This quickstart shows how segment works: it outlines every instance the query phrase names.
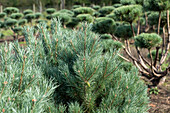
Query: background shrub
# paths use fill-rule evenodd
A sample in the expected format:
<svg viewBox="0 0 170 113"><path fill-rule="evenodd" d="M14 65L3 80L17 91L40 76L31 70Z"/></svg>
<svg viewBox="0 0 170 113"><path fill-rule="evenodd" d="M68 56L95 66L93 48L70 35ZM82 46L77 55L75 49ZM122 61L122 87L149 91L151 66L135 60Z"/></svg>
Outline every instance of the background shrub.
<svg viewBox="0 0 170 113"><path fill-rule="evenodd" d="M95 10L89 7L78 7L80 8L73 9L73 11L75 15L76 16L80 14L91 14L92 15L94 11Z"/></svg>
<svg viewBox="0 0 170 113"><path fill-rule="evenodd" d="M3 12L1 13L0 14L0 19L4 18L6 15L7 14Z"/></svg>
<svg viewBox="0 0 170 113"><path fill-rule="evenodd" d="M143 33L135 37L135 44L137 47L151 49L152 47L156 47L158 45L162 42L162 38L158 35L154 33L149 33L151 34L147 33Z"/></svg>
<svg viewBox="0 0 170 113"><path fill-rule="evenodd" d="M97 33L103 34L106 33L111 33L111 35L114 31L116 26L115 25L115 21L113 19L105 17L99 17L101 18L97 18L94 22L92 30L93 31Z"/></svg>
<svg viewBox="0 0 170 113"><path fill-rule="evenodd" d="M111 13L115 8L112 6L106 6L102 7L100 10L99 8L100 17L103 17Z"/></svg>
<svg viewBox="0 0 170 113"><path fill-rule="evenodd" d="M21 13L13 13L13 15L12 13L10 17L13 19L19 20L19 19L23 17L23 14Z"/></svg>
<svg viewBox="0 0 170 113"><path fill-rule="evenodd" d="M56 9L52 8L47 8L49 9L46 9L47 14L51 15L52 14L56 12Z"/></svg>
<svg viewBox="0 0 170 113"><path fill-rule="evenodd" d="M4 7L3 13L4 11L7 15L11 15L13 13L18 13L19 11L19 9L15 7L6 7L5 9Z"/></svg>
<svg viewBox="0 0 170 113"><path fill-rule="evenodd" d="M90 23L93 21L93 17L89 14L80 14L78 15L77 16L78 20L81 22L87 21L85 22Z"/></svg>
<svg viewBox="0 0 170 113"><path fill-rule="evenodd" d="M34 12L30 9L27 9L26 11L25 9L23 13L24 15L31 14Z"/></svg>

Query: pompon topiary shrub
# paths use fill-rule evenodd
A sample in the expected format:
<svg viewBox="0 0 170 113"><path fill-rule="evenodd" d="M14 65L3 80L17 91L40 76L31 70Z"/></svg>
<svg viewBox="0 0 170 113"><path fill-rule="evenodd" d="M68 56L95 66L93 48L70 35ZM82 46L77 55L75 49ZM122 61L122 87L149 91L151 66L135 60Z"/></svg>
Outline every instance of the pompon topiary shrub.
<svg viewBox="0 0 170 113"><path fill-rule="evenodd" d="M52 14L56 12L56 9L52 8L47 8L49 9L46 9L47 14L51 15Z"/></svg>
<svg viewBox="0 0 170 113"><path fill-rule="evenodd" d="M13 13L18 13L19 11L19 9L15 7L7 7L5 8L4 8L3 12L5 12L8 16L12 14Z"/></svg>
<svg viewBox="0 0 170 113"><path fill-rule="evenodd" d="M0 14L0 19L3 19L6 15L7 14L3 12L1 13Z"/></svg>
<svg viewBox="0 0 170 113"><path fill-rule="evenodd" d="M19 20L20 19L24 16L23 15L22 13L13 13L13 15L12 13L10 17L13 19Z"/></svg>
<svg viewBox="0 0 170 113"><path fill-rule="evenodd" d="M103 47L98 35L92 32L91 31L91 25L82 24L82 28L75 30L70 30L61 28L61 23L55 20L51 24L51 31L46 30L47 24L38 25L39 31L39 37L33 35L34 29L32 28L25 27L24 34L26 41L26 45L24 48L20 47L18 43L11 44L1 47L0 52L1 57L0 86L1 84L0 90L4 92L1 93L0 100L1 104L0 109L12 112L14 111L19 112L45 112L62 113L66 112L85 113L99 113L130 112L137 113L135 112L144 113L148 111L148 104L147 89L143 82L138 78L138 70L134 67L128 71L122 68L122 62L117 55L118 51L112 51L103 53ZM57 82L59 86L56 88L54 84ZM52 78L54 83L50 82Z"/></svg>
<svg viewBox="0 0 170 113"><path fill-rule="evenodd" d="M73 11L75 15L76 16L80 14L91 14L92 15L95 10L89 7L78 7L80 8L73 9Z"/></svg>
<svg viewBox="0 0 170 113"><path fill-rule="evenodd" d="M87 21L85 22L90 23L93 21L93 17L89 14L79 14L78 16L77 14L77 19L81 22Z"/></svg>
<svg viewBox="0 0 170 113"><path fill-rule="evenodd" d="M115 8L116 7L110 6L106 6L102 7L100 10L99 8L100 17L103 17L111 13Z"/></svg>
<svg viewBox="0 0 170 113"><path fill-rule="evenodd" d="M106 33L110 33L111 34L115 31L116 27L115 21L113 19L106 17L99 17L101 18L97 18L94 22L92 29L92 31L96 32L97 33L103 34Z"/></svg>

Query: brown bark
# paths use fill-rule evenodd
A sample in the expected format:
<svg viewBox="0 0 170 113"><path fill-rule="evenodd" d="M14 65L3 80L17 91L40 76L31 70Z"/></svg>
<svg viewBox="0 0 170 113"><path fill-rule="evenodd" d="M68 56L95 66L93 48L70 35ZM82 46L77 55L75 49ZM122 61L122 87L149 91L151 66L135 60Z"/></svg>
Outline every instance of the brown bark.
<svg viewBox="0 0 170 113"><path fill-rule="evenodd" d="M134 38L135 36L135 34L132 23L130 23L133 35Z"/></svg>
<svg viewBox="0 0 170 113"><path fill-rule="evenodd" d="M138 18L138 26L137 35L139 35L140 31L140 15Z"/></svg>
<svg viewBox="0 0 170 113"><path fill-rule="evenodd" d="M160 31L160 27L161 19L161 10L159 13L159 17L158 26L157 30L159 30L157 32L159 36Z"/></svg>

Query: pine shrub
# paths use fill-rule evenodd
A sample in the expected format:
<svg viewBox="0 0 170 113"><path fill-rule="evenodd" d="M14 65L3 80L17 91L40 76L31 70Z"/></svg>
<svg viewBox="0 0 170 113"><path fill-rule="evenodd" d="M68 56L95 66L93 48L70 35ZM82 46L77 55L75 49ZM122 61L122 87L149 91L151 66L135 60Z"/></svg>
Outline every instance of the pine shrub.
<svg viewBox="0 0 170 113"><path fill-rule="evenodd" d="M123 5L127 5L136 4L135 0L120 0L120 3Z"/></svg>
<svg viewBox="0 0 170 113"><path fill-rule="evenodd" d="M15 19L8 19L5 21L5 25L8 27L11 27L17 24L17 20Z"/></svg>
<svg viewBox="0 0 170 113"><path fill-rule="evenodd" d="M10 17L13 19L19 20L19 19L23 17L23 14L21 13L13 13L13 15L12 13Z"/></svg>
<svg viewBox="0 0 170 113"><path fill-rule="evenodd" d="M25 15L25 20L26 18L28 22L32 22L33 19L35 19L35 15L33 14L29 14Z"/></svg>
<svg viewBox="0 0 170 113"><path fill-rule="evenodd" d="M92 8L97 11L98 10L101 8L99 5L93 5Z"/></svg>
<svg viewBox="0 0 170 113"><path fill-rule="evenodd" d="M70 16L74 16L74 12L70 10L66 9L63 9L58 11L60 13L68 14Z"/></svg>
<svg viewBox="0 0 170 113"><path fill-rule="evenodd" d="M90 23L93 21L93 17L89 14L80 14L78 15L77 16L78 20L81 22L87 21L85 22Z"/></svg>
<svg viewBox="0 0 170 113"><path fill-rule="evenodd" d="M25 25L27 23L27 19L22 19L18 21L18 25Z"/></svg>
<svg viewBox="0 0 170 113"><path fill-rule="evenodd" d="M60 21L63 22L61 23L65 25L71 21L71 16L65 13L55 12L57 13L52 14L52 17L55 18L60 18Z"/></svg>
<svg viewBox="0 0 170 113"><path fill-rule="evenodd" d="M56 12L56 9L52 8L47 8L49 9L46 9L47 14L51 15L52 14Z"/></svg>
<svg viewBox="0 0 170 113"><path fill-rule="evenodd" d="M25 15L29 14L33 14L33 11L30 9L26 9L28 10L24 10L23 14Z"/></svg>
<svg viewBox="0 0 170 113"><path fill-rule="evenodd" d="M122 6L115 9L114 12L113 12L117 19L118 17L119 19L119 21L123 21L131 23L136 20L139 15L140 17L140 15L142 12L142 6L140 5L124 5L126 6Z"/></svg>
<svg viewBox="0 0 170 113"><path fill-rule="evenodd" d="M115 8L112 6L106 6L102 7L100 10L99 8L100 17L103 17L111 13Z"/></svg>
<svg viewBox="0 0 170 113"><path fill-rule="evenodd" d="M120 68L122 62L117 55L118 51L111 51L103 54L102 42L99 40L99 36L91 31L91 25L83 24L82 27L77 30L62 29L59 21L54 20L51 24L51 31L48 31L45 23L38 26L39 32L40 33L38 37L33 35L34 29L27 27L24 28L24 34L26 41L26 47L21 47L17 42L0 46L0 64L0 77L3 79L0 79L0 92L1 90L0 101L1 104L0 109L9 112L53 112L57 113L62 112L62 113L67 112L83 113L87 112L96 113L130 112L137 113L135 112L145 113L148 109L148 104L147 89L143 82L138 78L138 70L134 67L129 71L127 72ZM54 84L57 82L58 85Z"/></svg>
<svg viewBox="0 0 170 113"><path fill-rule="evenodd" d="M0 14L0 19L4 18L6 15L7 14L3 12L1 13Z"/></svg>
<svg viewBox="0 0 170 113"><path fill-rule="evenodd" d="M75 15L76 16L80 14L91 14L92 15L95 10L89 7L78 7L80 8L73 9L73 11Z"/></svg>
<svg viewBox="0 0 170 113"><path fill-rule="evenodd" d="M35 14L35 19L37 19L41 18L42 14L38 12L36 13Z"/></svg>
<svg viewBox="0 0 170 113"><path fill-rule="evenodd" d="M135 44L137 47L150 49L157 46L158 45L162 42L162 38L158 35L155 33L143 33L135 37Z"/></svg>
<svg viewBox="0 0 170 113"><path fill-rule="evenodd" d="M99 17L101 18L97 18L94 22L92 30L93 31L97 33L103 34L106 33L111 33L112 34L115 30L116 26L115 25L115 21L113 19L105 17Z"/></svg>
<svg viewBox="0 0 170 113"><path fill-rule="evenodd" d="M0 28L3 28L5 25L6 24L2 21L0 21Z"/></svg>
<svg viewBox="0 0 170 113"><path fill-rule="evenodd" d="M4 7L3 13L4 11L7 15L11 15L13 13L18 13L19 11L19 9L15 7L6 7L5 9Z"/></svg>
<svg viewBox="0 0 170 113"><path fill-rule="evenodd" d="M116 27L115 36L116 36L125 40L132 38L133 36L132 30L130 25L123 23L124 24L121 23L117 23L120 24ZM133 27L134 31L136 32L137 31L134 25Z"/></svg>

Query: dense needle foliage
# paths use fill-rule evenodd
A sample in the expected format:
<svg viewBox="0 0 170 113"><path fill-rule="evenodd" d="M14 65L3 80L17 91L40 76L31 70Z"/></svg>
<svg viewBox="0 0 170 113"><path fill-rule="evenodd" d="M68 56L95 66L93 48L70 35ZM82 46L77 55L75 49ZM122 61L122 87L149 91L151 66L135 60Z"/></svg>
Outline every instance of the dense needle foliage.
<svg viewBox="0 0 170 113"><path fill-rule="evenodd" d="M148 108L147 109L148 100L146 87L143 82L139 80L138 71L135 67L133 67L127 71L122 68L122 62L117 55L118 51L111 50L108 52L103 53L103 48L99 36L91 31L91 25L82 24L82 27L77 30L71 30L63 29L59 21L53 20L51 26L51 32L48 31L45 23L38 26L39 36L34 36L34 28L25 27L24 34L26 41L26 46L24 47L20 46L18 42L0 45L0 78L0 92L1 90L0 99L0 110L8 112L23 112L21 113L30 112L54 112L58 113L71 112L81 113L86 112L98 113L129 112L139 112L146 113Z"/></svg>

